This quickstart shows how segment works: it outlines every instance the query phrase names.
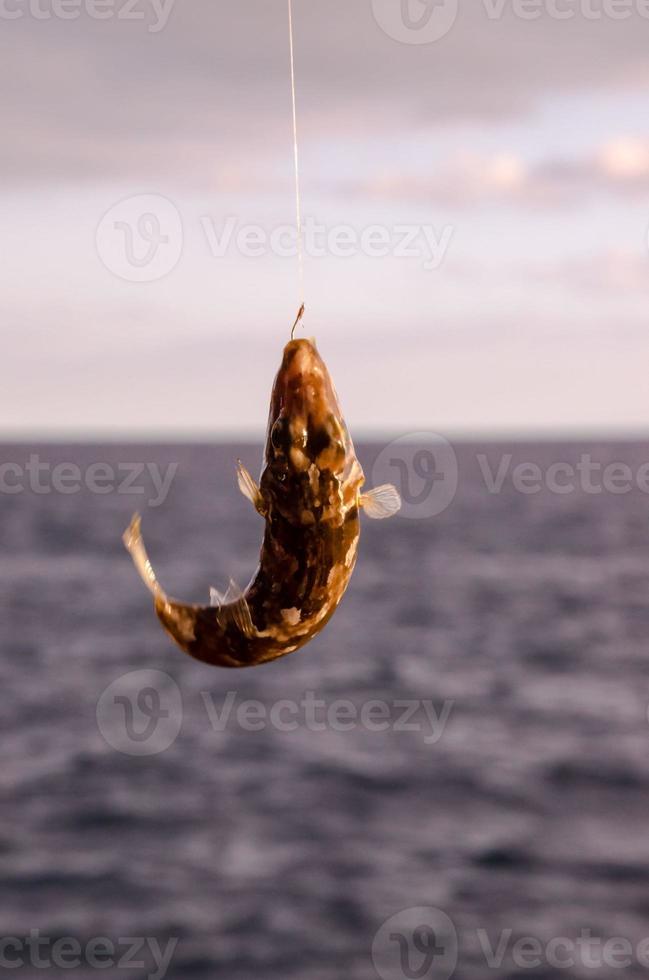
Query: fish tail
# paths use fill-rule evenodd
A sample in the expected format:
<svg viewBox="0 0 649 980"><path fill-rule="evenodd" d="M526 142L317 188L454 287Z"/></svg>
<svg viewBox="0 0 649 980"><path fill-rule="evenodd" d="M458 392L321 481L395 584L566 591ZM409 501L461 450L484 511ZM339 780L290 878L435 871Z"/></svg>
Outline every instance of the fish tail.
<svg viewBox="0 0 649 980"><path fill-rule="evenodd" d="M166 596L158 581L145 548L141 533L141 518L139 514L135 514L128 528L123 536L123 543L131 556L136 568L145 584L156 600L165 600Z"/></svg>

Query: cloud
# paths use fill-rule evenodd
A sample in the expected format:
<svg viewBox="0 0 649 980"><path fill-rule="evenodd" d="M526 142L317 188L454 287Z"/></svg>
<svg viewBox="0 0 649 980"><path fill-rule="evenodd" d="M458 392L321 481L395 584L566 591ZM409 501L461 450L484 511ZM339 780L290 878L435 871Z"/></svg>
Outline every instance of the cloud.
<svg viewBox="0 0 649 980"><path fill-rule="evenodd" d="M0 121L4 135L0 171L8 179L120 178L126 174L138 178L170 173L211 187L215 168L254 160L258 176L288 159L289 107L286 11L280 0L249 0L244 4L217 4L210 0L176 1L164 30L151 34L151 0L139 0L139 8L150 15L141 20L95 20L85 14L73 21L29 17L3 22L0 43L0 86L12 96L4 100ZM530 115L546 98L584 93L638 91L649 89L645 31L638 29L637 17L623 21L555 20L548 16L532 22L508 15L493 21L483 0L462 4L457 22L446 38L430 45L400 44L382 32L374 18L370 0L331 0L326 4L300 4L295 16L298 93L301 134L306 147L352 136L356 141L395 140L402 134L483 120L489 123Z"/></svg>
<svg viewBox="0 0 649 980"><path fill-rule="evenodd" d="M649 248L643 253L620 248L615 248L595 255L573 259L564 259L561 263L535 270L529 270L532 279L539 282L559 284L571 290L577 290L585 293L591 298L595 295L609 294L620 305L621 298L629 299L629 293L633 294L636 304L639 296L646 302L649 297ZM636 306L638 314L644 312Z"/></svg>
<svg viewBox="0 0 649 980"><path fill-rule="evenodd" d="M531 184L537 183L540 190L561 200L571 193L575 196L586 195L602 190L610 194L627 195L646 195L649 191L649 139L637 136L628 136L610 140L599 147L591 156L575 161L556 159L545 162L531 174Z"/></svg>
<svg viewBox="0 0 649 980"><path fill-rule="evenodd" d="M434 273L401 257L306 260L308 330L322 339L351 418L362 428L444 425L479 429L509 425L620 424L641 418L647 335L642 207L628 208L649 193L649 143L644 112L649 81L645 21L522 19L507 9L499 20L487 16L486 0L461 0L458 21L446 37L431 45L401 45L378 28L370 0L294 3L304 213L330 226L349 221L355 228L429 221L431 201L459 212L434 219L438 235L445 222L457 229L447 259ZM240 4L177 0L164 31L150 33L153 0L136 0L145 20L0 20L2 239L6 276L0 299L6 331L5 429L73 431L80 421L96 431L262 429L271 375L298 305L296 261L245 257L234 249L219 260L207 249L201 215L221 228L229 215L269 228L293 220L292 143L285 0L248 0ZM95 244L96 225L118 200L153 190L175 201L184 219L185 249L177 270L157 283L121 282L102 265ZM614 369L615 383L606 402L600 396ZM608 206L595 213L573 208L593 202ZM598 377L583 371L586 350Z"/></svg>
<svg viewBox="0 0 649 980"><path fill-rule="evenodd" d="M349 194L360 194L369 198L420 202L427 201L454 207L490 203L524 206L562 206L579 204L600 193L628 196L649 196L649 140L636 137L624 137L605 142L593 155L574 159L555 157L530 165L521 156L505 152L488 155L461 153L439 166L434 173L426 175L400 172L383 172L364 182L341 183L338 188Z"/></svg>

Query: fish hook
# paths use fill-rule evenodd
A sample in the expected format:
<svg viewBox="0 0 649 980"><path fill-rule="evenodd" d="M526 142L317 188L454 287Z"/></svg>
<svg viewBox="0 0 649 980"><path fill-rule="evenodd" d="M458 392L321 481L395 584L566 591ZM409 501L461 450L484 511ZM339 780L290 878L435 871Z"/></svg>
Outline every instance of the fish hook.
<svg viewBox="0 0 649 980"><path fill-rule="evenodd" d="M291 340L293 340L295 331L305 312L305 305L306 304L302 303L291 331Z"/></svg>

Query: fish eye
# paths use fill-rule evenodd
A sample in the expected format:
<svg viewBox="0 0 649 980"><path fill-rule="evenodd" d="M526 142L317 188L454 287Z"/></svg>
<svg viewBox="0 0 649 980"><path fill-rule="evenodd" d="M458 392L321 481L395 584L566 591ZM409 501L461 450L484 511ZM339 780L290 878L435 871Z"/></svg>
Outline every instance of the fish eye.
<svg viewBox="0 0 649 980"><path fill-rule="evenodd" d="M278 419L273 425L271 429L270 438L273 448L277 451L283 451L285 448L287 432L287 424L285 419Z"/></svg>

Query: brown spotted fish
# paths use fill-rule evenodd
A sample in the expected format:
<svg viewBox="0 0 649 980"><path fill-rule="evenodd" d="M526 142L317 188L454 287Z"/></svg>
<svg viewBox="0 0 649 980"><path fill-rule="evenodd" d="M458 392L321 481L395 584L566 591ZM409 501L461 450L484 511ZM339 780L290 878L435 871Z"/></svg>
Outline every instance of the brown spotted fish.
<svg viewBox="0 0 649 980"><path fill-rule="evenodd" d="M272 393L264 466L259 486L239 461L237 483L265 521L265 533L257 572L243 594L232 582L224 596L212 589L210 606L184 604L167 597L160 586L145 551L140 531L140 520L137 515L124 536L124 542L155 601L155 610L165 629L183 650L201 662L232 669L264 664L300 649L325 627L343 597L354 568L360 531L359 508L370 517L380 519L394 515L402 505L397 490L388 484L363 495L364 475L345 424L330 375L312 340L301 339L288 342Z"/></svg>

